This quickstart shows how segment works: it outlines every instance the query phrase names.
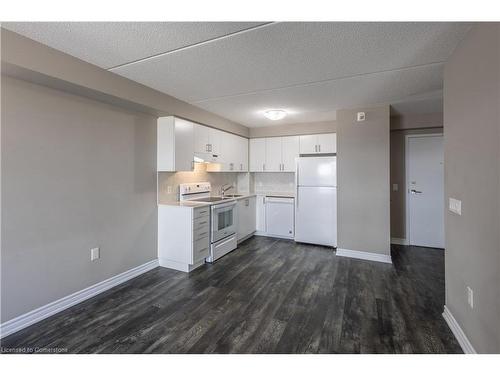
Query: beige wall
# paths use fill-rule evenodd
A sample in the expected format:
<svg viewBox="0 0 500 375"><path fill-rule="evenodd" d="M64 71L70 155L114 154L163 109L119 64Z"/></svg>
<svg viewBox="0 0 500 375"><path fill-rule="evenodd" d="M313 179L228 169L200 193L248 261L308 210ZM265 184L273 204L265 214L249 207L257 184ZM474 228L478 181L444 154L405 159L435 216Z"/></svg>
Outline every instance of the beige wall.
<svg viewBox="0 0 500 375"><path fill-rule="evenodd" d="M402 239L406 239L406 196L405 183L406 179L405 158L405 143L406 135L413 134L418 134L443 133L442 123L441 127L407 130L391 130L390 137L390 167L391 189L391 237ZM398 192L392 189L393 184L398 184ZM390 120L392 125L393 118Z"/></svg>
<svg viewBox="0 0 500 375"><path fill-rule="evenodd" d="M248 137L249 133L248 128L222 117L150 88L88 63L10 31L1 28L1 43L2 73L62 90L131 109L145 112L154 116L174 115L240 135Z"/></svg>
<svg viewBox="0 0 500 375"><path fill-rule="evenodd" d="M337 146L338 168L338 247L345 249L362 251L390 255L390 195L389 188L390 178L389 174L390 166L389 152L390 146L390 131L389 106L342 110L337 112ZM366 122L356 122L356 114L359 110L366 112Z"/></svg>
<svg viewBox="0 0 500 375"><path fill-rule="evenodd" d="M500 26L496 24L483 24L474 27L460 44L445 65L444 80L445 197L447 203L450 196L462 201L462 215L458 216L446 210L445 221L446 245L445 261L446 275L446 305L449 309L477 351L483 353L500 353L500 160L500 122L499 118L500 98ZM474 289L474 310L468 307L466 293L467 285Z"/></svg>
<svg viewBox="0 0 500 375"><path fill-rule="evenodd" d="M263 127L249 128L249 134L250 138L281 136L295 135L314 134L329 133L336 132L337 125L335 120L332 121L292 124Z"/></svg>
<svg viewBox="0 0 500 375"><path fill-rule="evenodd" d="M157 219L156 198L156 119L151 116L132 112L40 86L2 76L1 127L2 194L1 299L1 318L3 322L156 258ZM90 247L101 247L101 260L90 262Z"/></svg>

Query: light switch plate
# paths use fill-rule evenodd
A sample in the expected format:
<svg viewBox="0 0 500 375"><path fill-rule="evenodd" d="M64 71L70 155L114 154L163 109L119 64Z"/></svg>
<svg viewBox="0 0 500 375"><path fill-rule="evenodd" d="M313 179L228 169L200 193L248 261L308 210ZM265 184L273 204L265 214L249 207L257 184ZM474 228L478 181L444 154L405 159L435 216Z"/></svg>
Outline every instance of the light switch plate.
<svg viewBox="0 0 500 375"><path fill-rule="evenodd" d="M397 190L398 192L399 188L398 184L393 184L392 186L392 190L396 192Z"/></svg>
<svg viewBox="0 0 500 375"><path fill-rule="evenodd" d="M461 215L461 201L453 198L449 198L449 211L450 211L459 215Z"/></svg>
<svg viewBox="0 0 500 375"><path fill-rule="evenodd" d="M100 251L99 247L96 247L91 249L91 261L94 261L100 258Z"/></svg>

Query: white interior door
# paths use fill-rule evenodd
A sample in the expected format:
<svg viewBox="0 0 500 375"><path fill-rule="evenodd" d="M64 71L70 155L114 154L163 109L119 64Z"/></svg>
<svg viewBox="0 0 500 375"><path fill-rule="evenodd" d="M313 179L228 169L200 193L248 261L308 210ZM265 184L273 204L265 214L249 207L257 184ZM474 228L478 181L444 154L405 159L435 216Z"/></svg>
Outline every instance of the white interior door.
<svg viewBox="0 0 500 375"><path fill-rule="evenodd" d="M407 173L408 215L408 235L410 245L444 248L444 162L443 139L442 135L426 136L409 137L407 143L407 161L408 169Z"/></svg>

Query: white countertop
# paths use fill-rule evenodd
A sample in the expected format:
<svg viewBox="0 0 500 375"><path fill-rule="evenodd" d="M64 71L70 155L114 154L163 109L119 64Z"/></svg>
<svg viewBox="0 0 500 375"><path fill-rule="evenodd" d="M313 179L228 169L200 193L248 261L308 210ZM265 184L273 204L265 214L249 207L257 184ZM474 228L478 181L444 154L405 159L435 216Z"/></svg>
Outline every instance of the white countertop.
<svg viewBox="0 0 500 375"><path fill-rule="evenodd" d="M238 193L242 195L240 197L236 197L222 201L214 202L210 202L188 201L190 200L184 201L173 201L161 202L157 204L160 206L167 206L184 207L192 209L193 208L208 206L219 203L231 201L232 199L237 200L244 199L249 197L256 196L256 194L252 193Z"/></svg>
<svg viewBox="0 0 500 375"><path fill-rule="evenodd" d="M255 195L266 196L280 197L295 198L295 193L293 192L288 192L270 191L267 191L263 192L256 192Z"/></svg>

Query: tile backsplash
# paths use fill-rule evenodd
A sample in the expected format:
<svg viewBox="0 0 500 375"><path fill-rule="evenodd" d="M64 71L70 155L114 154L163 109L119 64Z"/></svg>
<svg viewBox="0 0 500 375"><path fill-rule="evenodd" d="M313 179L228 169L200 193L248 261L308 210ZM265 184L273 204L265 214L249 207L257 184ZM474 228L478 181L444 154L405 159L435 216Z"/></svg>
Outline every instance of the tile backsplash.
<svg viewBox="0 0 500 375"><path fill-rule="evenodd" d="M252 191L256 193L263 192L293 192L295 185L295 173L291 172L279 172L277 173L269 172L253 173L251 179L250 184L253 188Z"/></svg>
<svg viewBox="0 0 500 375"><path fill-rule="evenodd" d="M194 172L158 172L158 200L160 203L165 202L177 201L179 198L179 184L183 183L202 182L210 182L212 187L212 194L217 195L222 185L227 184L233 185L235 188L227 193L245 192L249 192L249 178L247 173L221 172L207 172L203 164L197 164Z"/></svg>

